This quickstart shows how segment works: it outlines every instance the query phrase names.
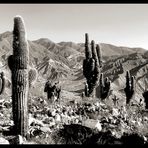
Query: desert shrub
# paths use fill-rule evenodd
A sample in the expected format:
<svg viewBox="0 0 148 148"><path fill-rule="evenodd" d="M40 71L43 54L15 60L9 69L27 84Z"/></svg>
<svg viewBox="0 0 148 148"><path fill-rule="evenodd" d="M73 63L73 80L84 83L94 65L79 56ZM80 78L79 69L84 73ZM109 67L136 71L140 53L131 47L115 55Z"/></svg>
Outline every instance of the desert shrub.
<svg viewBox="0 0 148 148"><path fill-rule="evenodd" d="M88 139L90 139L91 136L94 135L94 131L91 129L87 127L77 124L72 124L68 125L64 125L63 128L58 131L53 135L53 139L58 142L56 143L58 144L85 144Z"/></svg>
<svg viewBox="0 0 148 148"><path fill-rule="evenodd" d="M145 142L143 137L141 137L143 136L136 133L128 134L129 133L124 133L122 137L121 138L122 143L125 145L143 145Z"/></svg>

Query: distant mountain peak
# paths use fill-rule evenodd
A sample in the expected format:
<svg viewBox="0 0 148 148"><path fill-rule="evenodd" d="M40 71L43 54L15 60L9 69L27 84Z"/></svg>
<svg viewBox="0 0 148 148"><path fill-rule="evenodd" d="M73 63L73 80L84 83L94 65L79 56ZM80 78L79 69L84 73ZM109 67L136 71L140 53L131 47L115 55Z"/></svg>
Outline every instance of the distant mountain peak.
<svg viewBox="0 0 148 148"><path fill-rule="evenodd" d="M37 40L32 41L35 42L42 42L40 41L49 42L54 42L48 38L41 38Z"/></svg>
<svg viewBox="0 0 148 148"><path fill-rule="evenodd" d="M11 31L7 31L5 32L0 34L1 39L2 38L6 38L12 36L12 32Z"/></svg>

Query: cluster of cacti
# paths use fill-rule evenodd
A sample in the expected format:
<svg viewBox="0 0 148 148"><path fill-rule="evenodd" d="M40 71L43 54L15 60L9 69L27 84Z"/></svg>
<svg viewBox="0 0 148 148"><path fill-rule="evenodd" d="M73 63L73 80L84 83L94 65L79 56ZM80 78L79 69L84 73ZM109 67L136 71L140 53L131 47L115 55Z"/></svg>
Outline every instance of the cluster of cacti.
<svg viewBox="0 0 148 148"><path fill-rule="evenodd" d="M59 100L60 102L61 88L62 87L57 87L56 84L56 82L53 86L50 81L47 81L44 88L44 92L47 92L47 98L48 100L56 97L58 102Z"/></svg>
<svg viewBox="0 0 148 148"><path fill-rule="evenodd" d="M122 61L123 60L118 59L120 60L117 60L114 64L114 66L115 68L113 73L116 74L114 73L122 74L124 72L122 64L121 60Z"/></svg>
<svg viewBox="0 0 148 148"><path fill-rule="evenodd" d="M133 96L135 91L134 88L134 77L130 75L130 73L131 72L127 71L126 76L126 87L124 89L126 96L126 104L129 104L131 99L132 99Z"/></svg>
<svg viewBox="0 0 148 148"><path fill-rule="evenodd" d="M100 76L99 87L99 96L101 99L102 100L106 99L108 97L110 89L111 82L109 80L107 76L104 80L104 76L102 72Z"/></svg>
<svg viewBox="0 0 148 148"><path fill-rule="evenodd" d="M100 50L99 46L98 44L95 48L95 43L92 39L91 44L91 50L90 47L88 35L86 32L85 37L85 58L83 62L83 75L85 76L87 83L87 88L86 90L85 88L85 93L87 89L87 91L88 92L84 94L88 97L91 96L94 92L94 91L99 79L100 69L101 60L99 59L101 55L100 53L101 52L96 50Z"/></svg>
<svg viewBox="0 0 148 148"><path fill-rule="evenodd" d="M5 81L4 72L1 72L0 75L0 95L4 92L5 86Z"/></svg>
<svg viewBox="0 0 148 148"><path fill-rule="evenodd" d="M120 60L117 60L114 64L115 67L120 67L121 65L121 64Z"/></svg>
<svg viewBox="0 0 148 148"><path fill-rule="evenodd" d="M28 77L29 55L29 50L27 41L26 36L25 28L23 19L19 16L16 16L14 19L13 41L13 55L9 56L8 60L8 64L12 74L11 76L12 82L12 106L14 125L14 129L18 135L26 136L28 131L28 105L27 107L28 101L28 90L29 86Z"/></svg>

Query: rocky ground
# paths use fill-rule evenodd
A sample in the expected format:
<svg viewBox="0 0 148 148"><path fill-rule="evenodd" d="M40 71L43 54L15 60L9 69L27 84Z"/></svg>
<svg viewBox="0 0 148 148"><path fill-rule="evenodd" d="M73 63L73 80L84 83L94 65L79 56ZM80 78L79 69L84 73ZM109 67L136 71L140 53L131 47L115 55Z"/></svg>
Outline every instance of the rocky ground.
<svg viewBox="0 0 148 148"><path fill-rule="evenodd" d="M0 102L1 107L0 110L0 132L1 136L0 141L1 144L12 144L16 143L31 144L83 144L87 143L108 144L124 144L123 139L130 135L138 134L136 136L143 140L143 144L147 143L148 133L147 131L148 127L148 116L147 111L140 106L132 107L125 107L119 108L114 106L112 107L107 105L106 103L94 98L84 98L78 102L74 101L70 101L65 104L65 103L61 101L61 104L58 102L52 105L45 98L35 97L29 101L29 140L24 139L20 136L15 136L9 132L12 126L13 126L12 113L11 99L6 101L1 99ZM74 139L76 133L78 135L75 137L81 137ZM97 138L92 139L95 135ZM111 143L109 139L113 139ZM103 135L102 139L99 138ZM77 133L75 130L78 129Z"/></svg>

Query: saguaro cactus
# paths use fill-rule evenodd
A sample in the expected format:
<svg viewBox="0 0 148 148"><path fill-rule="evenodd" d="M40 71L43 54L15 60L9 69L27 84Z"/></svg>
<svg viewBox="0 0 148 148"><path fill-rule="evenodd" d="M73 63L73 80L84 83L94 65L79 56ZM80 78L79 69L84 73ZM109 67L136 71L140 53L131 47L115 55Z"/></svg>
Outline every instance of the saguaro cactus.
<svg viewBox="0 0 148 148"><path fill-rule="evenodd" d="M28 76L29 56L29 51L28 44L27 42L25 29L24 22L21 16L16 16L14 19L13 41L13 55L11 55L8 59L8 64L12 74L11 76L12 82L12 107L14 124L14 128L17 134L24 136L28 135L27 134L28 128L28 105L27 107L28 99L28 87L29 85L28 80Z"/></svg>
<svg viewBox="0 0 148 148"><path fill-rule="evenodd" d="M132 98L134 94L134 77L130 75L129 71L127 71L126 76L126 86L124 90L126 95L126 104L129 104L131 99L132 99Z"/></svg>
<svg viewBox="0 0 148 148"><path fill-rule="evenodd" d="M88 88L88 95L87 97L91 96L93 93L99 79L99 75L100 69L99 62L95 46L95 42L93 40L91 43L91 51L90 49L88 35L86 32L85 37L85 58L83 62L83 74L85 77L87 82Z"/></svg>
<svg viewBox="0 0 148 148"><path fill-rule="evenodd" d="M146 80L146 78L144 82L145 84L145 88L143 93L142 94L144 98L145 106L146 109L148 109L148 92L146 82L147 84Z"/></svg>
<svg viewBox="0 0 148 148"><path fill-rule="evenodd" d="M99 89L99 97L103 100L107 98L110 90L110 86L111 82L109 80L107 76L104 80L104 76L102 72L100 76Z"/></svg>
<svg viewBox="0 0 148 148"><path fill-rule="evenodd" d="M141 95L143 95L145 104L145 108L148 109L148 91L146 91Z"/></svg>
<svg viewBox="0 0 148 148"><path fill-rule="evenodd" d="M0 95L4 92L5 86L5 81L4 72L1 72L0 75Z"/></svg>

